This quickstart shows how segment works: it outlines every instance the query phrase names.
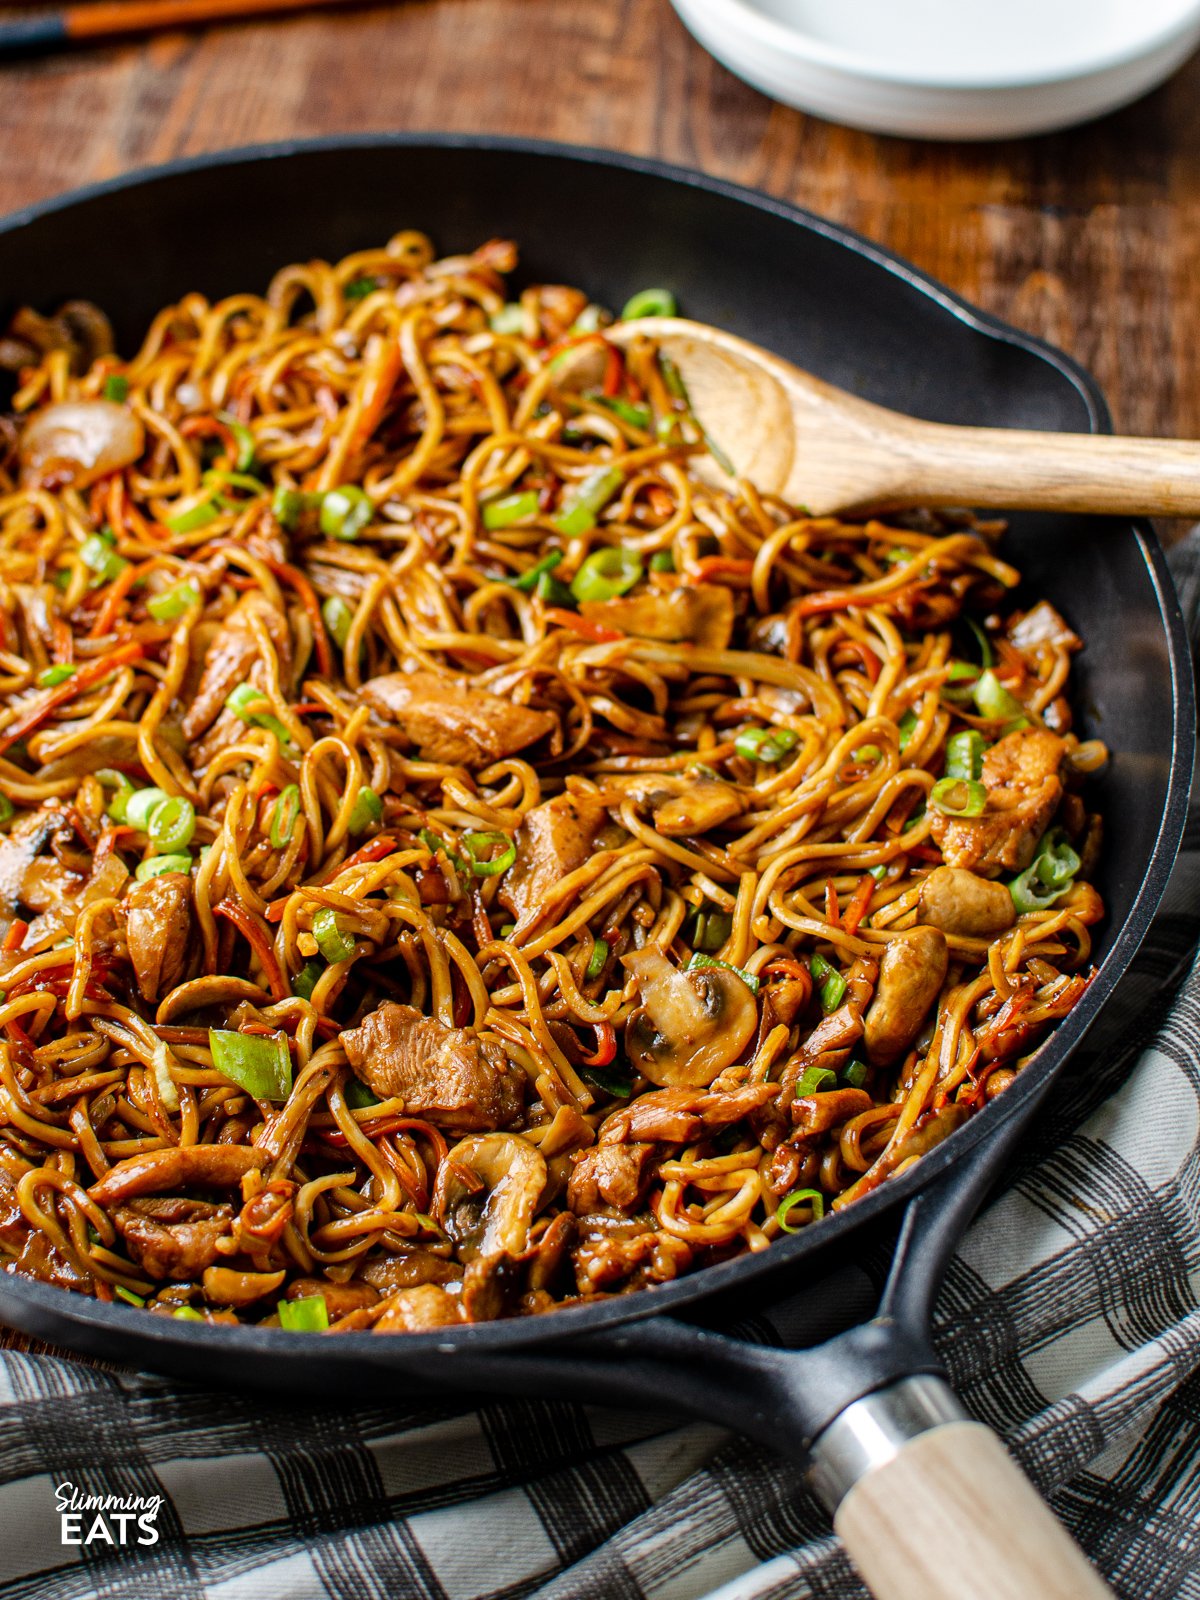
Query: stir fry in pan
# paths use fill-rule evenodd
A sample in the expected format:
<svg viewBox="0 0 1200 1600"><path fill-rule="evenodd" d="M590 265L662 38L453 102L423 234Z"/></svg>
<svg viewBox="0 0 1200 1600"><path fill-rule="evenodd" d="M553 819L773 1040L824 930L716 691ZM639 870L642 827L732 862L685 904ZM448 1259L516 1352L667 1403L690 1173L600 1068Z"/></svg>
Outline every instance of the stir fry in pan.
<svg viewBox="0 0 1200 1600"><path fill-rule="evenodd" d="M1081 641L1050 603L1013 596L1019 575L999 554L999 526L963 518L817 519L722 474L678 372L645 338L621 351L604 337L610 316L568 286L506 287L517 253L505 241L439 261L426 237L402 232L380 250L284 268L263 295L188 296L158 313L132 361L118 359L102 314L76 302L49 318L23 311L0 346L11 395L0 438L0 1256L6 1271L184 1319L395 1332L526 1314L656 1285L804 1229L906 1170L1005 1087L1088 986L1100 828L1084 786L1106 752L1073 732L1068 677ZM624 316L671 308L650 290Z"/></svg>

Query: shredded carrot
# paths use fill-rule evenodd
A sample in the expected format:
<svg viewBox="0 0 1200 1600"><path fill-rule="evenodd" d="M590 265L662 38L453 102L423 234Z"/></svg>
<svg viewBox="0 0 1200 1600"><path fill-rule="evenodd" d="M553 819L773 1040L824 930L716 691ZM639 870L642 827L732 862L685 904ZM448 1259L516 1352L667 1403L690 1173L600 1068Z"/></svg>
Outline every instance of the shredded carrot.
<svg viewBox="0 0 1200 1600"><path fill-rule="evenodd" d="M616 1054L616 1037L613 1025L607 1022L593 1024L596 1040L596 1048L592 1055L581 1055L580 1060L583 1066L605 1066L612 1062Z"/></svg>
<svg viewBox="0 0 1200 1600"><path fill-rule="evenodd" d="M320 602L312 585L306 576L295 567L287 563L268 561L268 566L275 575L290 584L302 602L310 622L321 675L328 680L335 676L336 666L322 614Z"/></svg>
<svg viewBox="0 0 1200 1600"><path fill-rule="evenodd" d="M121 666L142 658L145 652L141 642L131 641L112 650L103 656L81 665L70 679L46 692L0 735L0 753L41 726L54 710L94 686Z"/></svg>
<svg viewBox="0 0 1200 1600"><path fill-rule="evenodd" d="M696 565L696 574L702 581L719 576L739 576L749 579L753 571L753 560L715 555L702 558Z"/></svg>
<svg viewBox="0 0 1200 1600"><path fill-rule="evenodd" d="M875 879L869 874L865 874L860 880L847 906L842 918L842 926L847 933L853 935L857 930L869 910L875 888Z"/></svg>
<svg viewBox="0 0 1200 1600"><path fill-rule="evenodd" d="M224 917L244 936L254 952L267 978L272 995L275 1000L282 1000L290 996L290 989L281 970L272 945L265 931L253 913L239 902L225 898L212 907L214 914Z"/></svg>
<svg viewBox="0 0 1200 1600"><path fill-rule="evenodd" d="M554 607L547 607L543 614L547 622L556 624L596 643L618 642L624 638L624 634L585 619L570 610Z"/></svg>
<svg viewBox="0 0 1200 1600"><path fill-rule="evenodd" d="M4 938L0 948L5 953L11 953L20 949L30 926L27 921L17 918L11 924Z"/></svg>
<svg viewBox="0 0 1200 1600"><path fill-rule="evenodd" d="M103 602L89 631L88 637L94 639L102 638L113 631L117 622L120 605L131 589L155 563L146 562L125 567L106 587Z"/></svg>
<svg viewBox="0 0 1200 1600"><path fill-rule="evenodd" d="M607 398L614 398L620 391L624 369L623 358L618 348L608 344L606 366L602 387L602 394Z"/></svg>

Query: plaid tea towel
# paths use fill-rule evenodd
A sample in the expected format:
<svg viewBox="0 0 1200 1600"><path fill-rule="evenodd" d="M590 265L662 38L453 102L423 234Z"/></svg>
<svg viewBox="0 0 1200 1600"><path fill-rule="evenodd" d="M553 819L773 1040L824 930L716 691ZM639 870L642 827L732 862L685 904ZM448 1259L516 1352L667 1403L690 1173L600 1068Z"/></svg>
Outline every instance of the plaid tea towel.
<svg viewBox="0 0 1200 1600"><path fill-rule="evenodd" d="M860 1600L866 1594L795 1469L715 1427L567 1402L497 1400L472 1407L435 1393L404 1404L338 1406L211 1392L132 1372L99 1370L49 1355L0 1353L0 1600L519 1600ZM1000 1431L1119 1595L1131 1600L1200 1599L1200 962L1200 811L1198 807L1160 918L1105 1020L1112 1046L1084 1055L1067 1104L1061 1095L1045 1112L1005 1190L962 1243L938 1304L937 1338L954 1384L971 1411ZM1187 616L1200 618L1200 532L1171 554Z"/></svg>

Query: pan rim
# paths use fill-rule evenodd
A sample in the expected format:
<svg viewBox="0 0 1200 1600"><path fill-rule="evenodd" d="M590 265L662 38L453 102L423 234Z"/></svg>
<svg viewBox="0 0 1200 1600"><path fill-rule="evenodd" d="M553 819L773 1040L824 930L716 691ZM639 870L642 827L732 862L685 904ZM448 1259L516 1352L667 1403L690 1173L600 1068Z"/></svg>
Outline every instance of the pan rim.
<svg viewBox="0 0 1200 1600"><path fill-rule="evenodd" d="M1159 541L1147 521L1128 523L1153 586L1167 649L1173 724L1171 761L1163 815L1135 901L1084 999L1049 1038L1010 1089L911 1170L815 1228L773 1243L769 1250L702 1269L672 1283L536 1317L512 1319L382 1341L367 1332L341 1334L334 1349L370 1368L401 1363L393 1358L514 1352L672 1313L828 1250L902 1206L1026 1108L1061 1068L1090 1028L1145 937L1169 878L1183 836L1196 736L1191 656L1183 617ZM777 197L670 162L559 142L466 132L366 132L238 146L137 169L42 200L0 218L0 236L10 235L47 217L123 191L173 180L200 170L367 149L462 150L576 162L654 178L712 194L778 217L870 261L983 336L1036 356L1061 374L1083 401L1091 433L1112 432L1109 408L1093 375L1062 350L976 307L928 274L857 232ZM213 1356L267 1354L286 1359L332 1352L305 1334L241 1326L201 1325L150 1314L130 1323L131 1308L104 1303L6 1272L0 1282L0 1312L22 1305L35 1316L126 1338L140 1352L212 1350Z"/></svg>

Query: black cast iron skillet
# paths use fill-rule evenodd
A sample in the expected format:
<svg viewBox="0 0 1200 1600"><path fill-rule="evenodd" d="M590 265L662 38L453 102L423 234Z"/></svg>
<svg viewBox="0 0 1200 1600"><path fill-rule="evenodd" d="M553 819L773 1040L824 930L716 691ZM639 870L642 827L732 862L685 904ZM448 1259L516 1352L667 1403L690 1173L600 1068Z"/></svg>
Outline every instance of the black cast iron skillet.
<svg viewBox="0 0 1200 1600"><path fill-rule="evenodd" d="M1093 1578L1021 1479L1005 1488L1006 1457L959 1409L940 1378L928 1335L932 1300L954 1244L1132 958L1165 886L1181 835L1193 754L1194 704L1185 633L1160 549L1147 525L1060 516L1014 516L1006 547L1034 594L1052 598L1088 643L1076 669L1080 723L1116 753L1097 795L1110 826L1101 888L1110 914L1099 944L1100 972L1083 1000L1007 1093L910 1171L848 1211L769 1248L660 1288L548 1316L413 1336L312 1336L194 1325L137 1314L7 1275L0 1278L0 1315L11 1325L67 1348L216 1385L237 1382L320 1394L402 1392L429 1385L648 1400L723 1421L804 1460L876 1592L894 1596L1088 1594ZM673 287L686 315L731 329L852 392L935 421L1078 431L1108 431L1106 405L1091 378L1062 354L973 310L907 265L830 223L754 193L658 164L518 141L418 135L351 138L222 154L122 179L32 209L0 222L0 319L25 302L48 310L72 295L93 299L113 316L121 349L132 351L155 309L192 289L211 297L264 285L278 265L315 256L334 258L411 226L431 233L441 251L459 251L501 234L521 242L523 277L579 284L609 306L649 283ZM807 1349L799 1352L714 1330L770 1300L824 1282L806 1304ZM828 1272L875 1236L893 1237L891 1272L877 1308ZM923 1500L938 1500L938 1535L920 1533ZM899 1499L908 1525L876 1536ZM983 1502L1005 1508L998 1527L978 1510ZM967 1482L972 1494L955 1514L955 1485Z"/></svg>

